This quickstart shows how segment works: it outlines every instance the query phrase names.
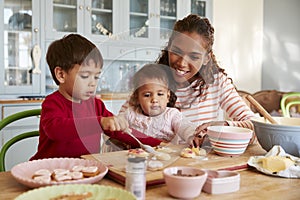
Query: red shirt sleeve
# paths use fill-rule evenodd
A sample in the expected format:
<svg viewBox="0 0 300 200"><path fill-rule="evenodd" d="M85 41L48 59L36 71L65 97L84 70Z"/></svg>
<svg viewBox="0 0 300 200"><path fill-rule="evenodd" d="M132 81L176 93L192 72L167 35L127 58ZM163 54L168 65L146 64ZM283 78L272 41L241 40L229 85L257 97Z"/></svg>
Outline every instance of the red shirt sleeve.
<svg viewBox="0 0 300 200"><path fill-rule="evenodd" d="M131 148L138 148L140 147L137 141L130 136L124 132L120 131L113 131L115 132L109 131L105 131L105 134L112 138L116 139L131 146ZM156 138L151 137L144 134L134 129L132 129L132 134L136 136L143 144L146 144L152 146L158 146L162 141Z"/></svg>

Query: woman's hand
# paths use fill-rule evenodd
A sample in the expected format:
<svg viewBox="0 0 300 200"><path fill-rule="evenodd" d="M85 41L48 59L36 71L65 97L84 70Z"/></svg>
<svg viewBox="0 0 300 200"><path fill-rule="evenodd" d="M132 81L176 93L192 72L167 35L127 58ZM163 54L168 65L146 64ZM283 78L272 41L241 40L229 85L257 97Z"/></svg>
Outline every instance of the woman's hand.
<svg viewBox="0 0 300 200"><path fill-rule="evenodd" d="M112 131L123 131L127 130L129 126L128 122L124 117L118 116L113 116L109 117L102 117L100 123L101 127L105 130Z"/></svg>

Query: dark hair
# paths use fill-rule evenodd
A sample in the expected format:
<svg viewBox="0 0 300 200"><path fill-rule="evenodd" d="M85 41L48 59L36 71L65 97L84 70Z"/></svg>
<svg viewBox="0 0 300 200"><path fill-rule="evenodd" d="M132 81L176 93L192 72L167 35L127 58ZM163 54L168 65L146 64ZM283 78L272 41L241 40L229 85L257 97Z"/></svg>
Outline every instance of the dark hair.
<svg viewBox="0 0 300 200"><path fill-rule="evenodd" d="M46 59L50 69L53 78L56 84L59 85L59 81L57 79L55 75L54 69L58 66L67 72L74 67L75 64L88 64L89 60L93 60L97 66L99 63L102 69L103 61L102 56L98 48L91 42L82 36L78 34L70 34L65 36L61 39L55 41L51 43L49 47L47 52Z"/></svg>
<svg viewBox="0 0 300 200"><path fill-rule="evenodd" d="M160 64L169 65L168 50L174 39L178 33L189 32L189 33L196 32L201 36L204 41L205 46L204 47L211 58L209 62L205 65L202 65L199 71L195 76L197 83L194 87L195 88L199 86L199 92L198 97L201 94L205 84L213 83L214 79L214 74L221 72L227 75L222 68L219 67L212 49L214 41L214 29L208 19L194 14L191 14L181 20L178 20L175 24L167 45L161 52L161 54L156 62Z"/></svg>
<svg viewBox="0 0 300 200"><path fill-rule="evenodd" d="M138 97L138 90L142 85L141 81L147 78L152 79L156 79L160 80L164 82L168 88L171 94L173 94L169 100L168 107L174 107L177 98L174 92L175 92L176 88L175 83L173 80L171 70L168 66L166 66L159 64L152 63L144 65L138 72L137 70L136 74L133 77L130 83L132 90L133 88L133 93L130 98L129 103L132 106L136 107L139 105L137 101Z"/></svg>

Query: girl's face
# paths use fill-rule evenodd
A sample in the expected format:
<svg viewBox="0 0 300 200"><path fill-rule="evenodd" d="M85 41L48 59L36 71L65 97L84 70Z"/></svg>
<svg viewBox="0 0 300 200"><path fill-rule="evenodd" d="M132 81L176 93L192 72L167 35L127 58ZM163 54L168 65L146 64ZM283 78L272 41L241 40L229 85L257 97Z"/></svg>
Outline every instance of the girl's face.
<svg viewBox="0 0 300 200"><path fill-rule="evenodd" d="M170 67L174 69L173 72L173 76L175 80L179 85L183 85L188 82L192 82L196 73L200 70L201 66L207 64L210 58L210 56L206 54L206 50L204 47L204 42L202 38L198 33L194 32L191 33L187 32L182 32L184 33L177 34L169 46L168 50L169 54L169 63Z"/></svg>
<svg viewBox="0 0 300 200"><path fill-rule="evenodd" d="M87 65L80 65L76 64L70 71L66 72L65 71L58 68L56 71L58 72L57 75L59 82L60 80L59 90L62 95L66 98L74 102L78 102L78 103L82 100L86 100L95 95L95 90L96 92L97 85L101 71L101 69L100 65L96 65L96 63L92 60L90 60Z"/></svg>
<svg viewBox="0 0 300 200"><path fill-rule="evenodd" d="M167 106L168 101L169 103L170 92L165 82L161 80L155 79L147 79L147 78L142 81L146 84L144 84L138 88L138 101L144 114L150 116L155 116L159 115L163 112L164 112Z"/></svg>

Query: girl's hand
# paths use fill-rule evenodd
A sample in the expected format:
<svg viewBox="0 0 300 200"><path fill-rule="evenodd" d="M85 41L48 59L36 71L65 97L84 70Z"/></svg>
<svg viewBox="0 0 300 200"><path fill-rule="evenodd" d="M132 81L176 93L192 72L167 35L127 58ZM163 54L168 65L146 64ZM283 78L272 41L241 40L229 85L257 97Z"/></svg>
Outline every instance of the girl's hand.
<svg viewBox="0 0 300 200"><path fill-rule="evenodd" d="M112 131L124 131L128 129L129 125L128 126L128 122L125 118L118 116L112 116L110 117L102 117L100 123L101 127L105 130Z"/></svg>
<svg viewBox="0 0 300 200"><path fill-rule="evenodd" d="M201 146L207 133L207 127L212 126L228 126L227 122L225 121L212 121L214 122L210 122L204 123L198 126L195 131L195 136L193 142L195 146Z"/></svg>
<svg viewBox="0 0 300 200"><path fill-rule="evenodd" d="M201 147L202 143L203 144L205 136L201 138L197 136L193 138L192 145L189 146L194 147Z"/></svg>
<svg viewBox="0 0 300 200"><path fill-rule="evenodd" d="M202 124L197 127L195 132L195 136L197 136L201 138L202 138L206 135L207 129L207 127L212 126L228 126L228 123L225 121L212 121L214 122L210 122L204 123Z"/></svg>

